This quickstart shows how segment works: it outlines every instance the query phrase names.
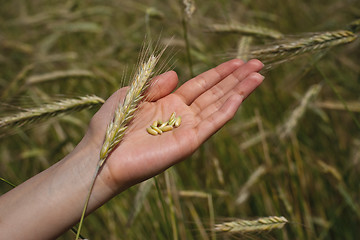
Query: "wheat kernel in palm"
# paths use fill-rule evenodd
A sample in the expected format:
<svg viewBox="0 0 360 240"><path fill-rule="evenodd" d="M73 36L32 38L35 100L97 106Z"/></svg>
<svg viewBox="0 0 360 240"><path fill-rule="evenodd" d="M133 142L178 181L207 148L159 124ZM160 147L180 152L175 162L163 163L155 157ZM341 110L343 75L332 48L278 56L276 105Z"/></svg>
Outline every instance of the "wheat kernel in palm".
<svg viewBox="0 0 360 240"><path fill-rule="evenodd" d="M152 124L152 126L153 126L157 127L158 125L158 121L154 121Z"/></svg>
<svg viewBox="0 0 360 240"><path fill-rule="evenodd" d="M157 126L161 129L163 127L167 126L168 124L168 122L165 122L163 123L159 126Z"/></svg>
<svg viewBox="0 0 360 240"><path fill-rule="evenodd" d="M175 127L179 127L181 123L182 118L180 117L181 116L177 117L175 122L174 125Z"/></svg>
<svg viewBox="0 0 360 240"><path fill-rule="evenodd" d="M153 129L149 127L149 128L146 129L149 134L154 135L158 135L158 132Z"/></svg>
<svg viewBox="0 0 360 240"><path fill-rule="evenodd" d="M164 132L171 131L173 128L173 126L167 125L166 126L160 127L159 128Z"/></svg>
<svg viewBox="0 0 360 240"><path fill-rule="evenodd" d="M176 118L175 118L170 121L169 119L168 125L170 126L174 126L175 122L176 122Z"/></svg>
<svg viewBox="0 0 360 240"><path fill-rule="evenodd" d="M170 117L169 120L169 122L173 120L173 118L174 120L176 116L176 112L173 112Z"/></svg>
<svg viewBox="0 0 360 240"><path fill-rule="evenodd" d="M152 126L150 127L154 130L159 134L162 134L162 130L156 126Z"/></svg>

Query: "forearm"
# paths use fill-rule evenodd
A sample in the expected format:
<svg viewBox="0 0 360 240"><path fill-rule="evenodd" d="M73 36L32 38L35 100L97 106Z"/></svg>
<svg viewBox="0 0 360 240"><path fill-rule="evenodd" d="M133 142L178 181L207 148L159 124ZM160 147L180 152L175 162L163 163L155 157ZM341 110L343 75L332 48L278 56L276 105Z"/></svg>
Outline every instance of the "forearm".
<svg viewBox="0 0 360 240"><path fill-rule="evenodd" d="M76 149L66 157L48 169L42 172L0 197L0 239L53 239L68 229L79 220L94 172L97 163L98 155L91 148L85 147L86 143L82 142L80 146L81 151ZM100 206L114 195L114 191L110 190L99 178L96 182L88 207L88 214Z"/></svg>

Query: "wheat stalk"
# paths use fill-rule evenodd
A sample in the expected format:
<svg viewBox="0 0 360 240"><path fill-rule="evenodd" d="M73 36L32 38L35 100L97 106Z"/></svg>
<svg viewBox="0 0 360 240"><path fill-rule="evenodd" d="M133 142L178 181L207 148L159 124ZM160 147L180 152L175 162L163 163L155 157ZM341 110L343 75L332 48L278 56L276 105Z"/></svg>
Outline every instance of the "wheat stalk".
<svg viewBox="0 0 360 240"><path fill-rule="evenodd" d="M16 114L0 118L0 128L3 127L20 126L31 123L39 121L51 117L59 116L58 115L75 111L79 111L88 108L104 103L104 100L94 95L90 96L86 96L74 99L64 99L53 103L47 104L37 108L26 109L22 112L16 113Z"/></svg>
<svg viewBox="0 0 360 240"><path fill-rule="evenodd" d="M269 217L265 217L254 220L248 220L238 219L234 221L215 224L214 228L215 232L223 232L238 233L242 233L258 231L268 231L276 228L279 229L283 227L288 221L285 217L279 216L281 217L275 216L271 216Z"/></svg>
<svg viewBox="0 0 360 240"><path fill-rule="evenodd" d="M261 49L251 51L249 55L252 58L258 58L265 62L277 61L281 59L290 58L299 55L320 50L322 49L326 49L343 44L349 43L353 41L359 36L350 31L342 30L337 31L317 33L307 38L303 38L278 44Z"/></svg>
<svg viewBox="0 0 360 240"><path fill-rule="evenodd" d="M108 156L116 146L117 146L124 136L129 123L132 120L140 102L144 96L143 94L150 84L150 79L153 73L155 67L158 61L165 49L165 48L156 56L152 54L146 62L141 58L139 67L132 81L129 89L127 92L123 103L118 105L115 111L113 119L108 126L107 129L103 145L100 152L100 158L98 162L84 206L78 229L78 233L76 237L76 240L78 239L87 208L88 204L95 182L97 176L101 168L105 162Z"/></svg>

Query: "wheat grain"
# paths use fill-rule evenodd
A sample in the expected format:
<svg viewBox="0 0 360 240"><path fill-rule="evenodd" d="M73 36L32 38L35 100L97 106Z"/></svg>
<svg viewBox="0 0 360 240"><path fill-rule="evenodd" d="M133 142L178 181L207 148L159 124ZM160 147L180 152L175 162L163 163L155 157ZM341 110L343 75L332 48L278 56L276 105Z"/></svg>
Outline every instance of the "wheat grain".
<svg viewBox="0 0 360 240"><path fill-rule="evenodd" d="M159 127L151 125L153 126L150 127L154 130L160 135L162 134L162 131Z"/></svg>
<svg viewBox="0 0 360 240"><path fill-rule="evenodd" d="M173 112L170 117L168 121L164 122L161 120L157 120L153 122L150 126L151 127L146 128L147 132L152 135L160 135L164 132L167 132L173 130L174 127L179 127L181 123L181 117L176 117L176 113L174 112Z"/></svg>
<svg viewBox="0 0 360 240"><path fill-rule="evenodd" d="M25 111L17 113L16 114L0 118L0 128L3 127L20 126L31 123L35 122L62 114L71 112L78 111L98 105L104 103L104 100L94 95L90 96L86 96L75 99L64 99L53 103L47 104L37 108L27 109Z"/></svg>
<svg viewBox="0 0 360 240"><path fill-rule="evenodd" d="M167 125L162 127L161 125L159 128L162 132L164 132L171 131L173 128L173 126Z"/></svg>
<svg viewBox="0 0 360 240"><path fill-rule="evenodd" d="M182 120L181 116L180 116L176 118L174 125L175 128L176 126L176 128L180 126Z"/></svg>
<svg viewBox="0 0 360 240"><path fill-rule="evenodd" d="M277 228L279 229L283 227L288 221L285 217L271 216L270 217L258 218L260 219L252 220L247 220L239 219L234 221L215 224L214 228L215 232L221 232L240 233L253 232L264 231L268 231Z"/></svg>
<svg viewBox="0 0 360 240"><path fill-rule="evenodd" d="M175 121L176 113L177 112L173 112L170 117L168 121L169 123L173 121Z"/></svg>
<svg viewBox="0 0 360 240"><path fill-rule="evenodd" d="M150 127L146 129L148 133L155 136L156 135L158 135L158 132L152 128Z"/></svg>

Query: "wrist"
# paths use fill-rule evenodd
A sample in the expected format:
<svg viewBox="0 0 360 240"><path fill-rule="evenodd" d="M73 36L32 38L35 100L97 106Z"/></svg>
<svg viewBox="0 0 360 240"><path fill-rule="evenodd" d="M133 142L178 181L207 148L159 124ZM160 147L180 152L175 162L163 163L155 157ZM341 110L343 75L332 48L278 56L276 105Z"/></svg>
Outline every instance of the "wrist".
<svg viewBox="0 0 360 240"><path fill-rule="evenodd" d="M63 160L64 168L69 169L65 171L70 171L74 172L77 184L79 184L78 188L79 194L76 194L82 208L86 197L87 196L93 181L99 160L100 146L89 139L86 135L73 151ZM109 178L108 170L104 169L100 169L96 177L94 187L91 194L88 209L88 213L94 210L106 202L115 195L118 191L116 187L112 183L110 176Z"/></svg>

